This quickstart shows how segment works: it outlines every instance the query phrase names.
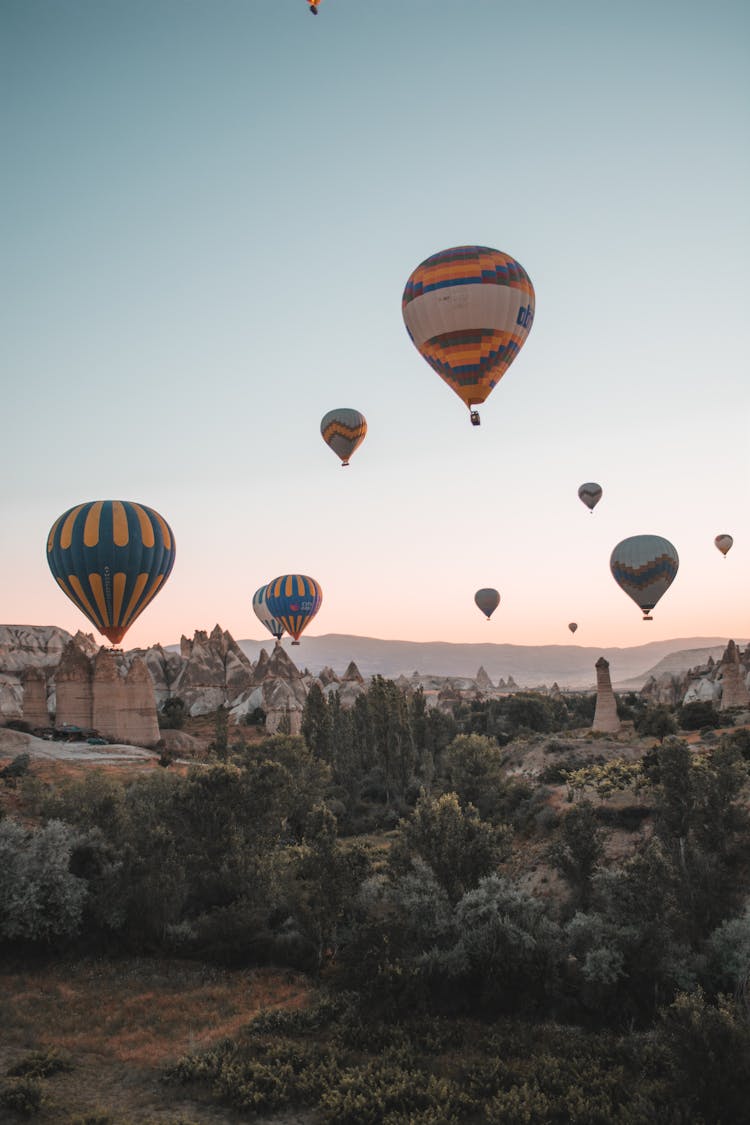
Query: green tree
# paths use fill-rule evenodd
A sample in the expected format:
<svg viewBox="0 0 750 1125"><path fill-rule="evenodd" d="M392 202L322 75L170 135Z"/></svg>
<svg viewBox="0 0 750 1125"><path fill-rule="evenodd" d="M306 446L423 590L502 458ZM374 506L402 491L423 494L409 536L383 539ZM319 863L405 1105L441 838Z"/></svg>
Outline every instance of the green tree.
<svg viewBox="0 0 750 1125"><path fill-rule="evenodd" d="M215 714L214 740L209 744L209 750L215 754L222 761L226 761L228 756L228 713L224 707L220 707Z"/></svg>
<svg viewBox="0 0 750 1125"><path fill-rule="evenodd" d="M304 706L301 725L301 733L310 752L316 757L328 762L331 761L332 724L327 701L325 695L317 682L312 682Z"/></svg>
<svg viewBox="0 0 750 1125"><path fill-rule="evenodd" d="M164 703L158 716L159 722L159 726L164 729L180 729L184 726L188 713L187 706L182 698L175 696L167 699Z"/></svg>
<svg viewBox="0 0 750 1125"><path fill-rule="evenodd" d="M715 728L721 726L721 717L710 702L704 701L694 701L680 707L677 712L677 721L681 730L698 730L704 728Z"/></svg>
<svg viewBox="0 0 750 1125"><path fill-rule="evenodd" d="M403 871L408 869L414 856L421 858L433 871L440 885L444 887L451 901L455 902L468 890L476 886L482 877L493 872L509 851L512 832L507 826L495 826L480 819L477 809L470 805L463 808L456 793L448 793L434 799L422 794L410 819L399 822L399 842L392 851L393 866Z"/></svg>
<svg viewBox="0 0 750 1125"><path fill-rule="evenodd" d="M70 872L70 863L76 835L69 826L54 820L41 827L27 829L8 816L0 822L0 940L47 944L75 935L80 927L87 890L86 882Z"/></svg>
<svg viewBox="0 0 750 1125"><path fill-rule="evenodd" d="M671 710L667 706L659 705L648 707L636 717L634 724L636 732L643 737L655 737L662 743L665 737L676 733L678 728L677 722Z"/></svg>
<svg viewBox="0 0 750 1125"><path fill-rule="evenodd" d="M591 880L602 857L604 848L604 834L598 823L594 806L588 801L582 801L563 816L561 820L557 839L549 850L549 859L569 883L573 894L573 904L580 909L586 909L589 905L591 890Z"/></svg>
<svg viewBox="0 0 750 1125"><path fill-rule="evenodd" d="M502 766L502 752L495 740L481 735L457 735L444 754L444 768L447 780L446 788L458 794L462 804L475 806L482 817L493 819L497 811L499 801L505 789Z"/></svg>

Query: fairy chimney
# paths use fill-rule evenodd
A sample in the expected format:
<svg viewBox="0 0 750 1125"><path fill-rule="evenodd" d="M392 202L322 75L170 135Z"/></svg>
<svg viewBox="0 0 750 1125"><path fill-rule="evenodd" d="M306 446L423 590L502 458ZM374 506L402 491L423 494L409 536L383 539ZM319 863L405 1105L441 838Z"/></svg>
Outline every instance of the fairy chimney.
<svg viewBox="0 0 750 1125"><path fill-rule="evenodd" d="M591 730L616 734L620 729L620 723L617 713L616 701L612 689L609 668L609 663L604 657L600 657L595 664L597 676L597 691L595 713Z"/></svg>
<svg viewBox="0 0 750 1125"><path fill-rule="evenodd" d="M747 707L750 702L750 696L745 681L745 671L741 663L738 649L734 641L730 640L721 662L721 678L722 690L720 710L725 710L735 707Z"/></svg>
<svg viewBox="0 0 750 1125"><path fill-rule="evenodd" d="M29 667L23 673L21 679L23 690L23 720L33 727L48 727L50 723L50 717L47 704L47 689L45 671L41 668Z"/></svg>

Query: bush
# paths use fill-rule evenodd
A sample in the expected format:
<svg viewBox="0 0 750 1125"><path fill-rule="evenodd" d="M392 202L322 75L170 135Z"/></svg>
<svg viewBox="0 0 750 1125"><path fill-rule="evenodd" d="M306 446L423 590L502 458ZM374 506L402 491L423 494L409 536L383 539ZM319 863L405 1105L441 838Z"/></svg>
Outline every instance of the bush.
<svg viewBox="0 0 750 1125"><path fill-rule="evenodd" d="M55 1048L33 1052L7 1070L8 1077L19 1077L26 1076L38 1078L48 1077L57 1074L71 1071L74 1067L70 1058L67 1054L60 1054Z"/></svg>
<svg viewBox="0 0 750 1125"><path fill-rule="evenodd" d="M684 705L678 709L677 718L680 729L692 731L704 729L712 729L722 725L721 717L710 702L696 701Z"/></svg>
<svg viewBox="0 0 750 1125"><path fill-rule="evenodd" d="M0 1091L0 1107L14 1112L25 1117L35 1116L41 1109L45 1100L43 1088L38 1079L31 1077L22 1077L9 1080Z"/></svg>

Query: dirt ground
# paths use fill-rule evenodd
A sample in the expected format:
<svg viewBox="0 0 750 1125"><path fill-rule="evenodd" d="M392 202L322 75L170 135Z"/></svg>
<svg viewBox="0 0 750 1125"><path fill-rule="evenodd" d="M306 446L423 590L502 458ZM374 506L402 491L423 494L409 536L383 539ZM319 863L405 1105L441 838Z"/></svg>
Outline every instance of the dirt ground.
<svg viewBox="0 0 750 1125"><path fill-rule="evenodd" d="M0 967L0 1076L34 1052L54 1049L71 1060L72 1070L43 1079L47 1105L33 1120L64 1124L73 1118L108 1114L107 1125L199 1125L222 1122L231 1125L249 1117L210 1105L192 1090L162 1081L164 1068L185 1053L201 1050L239 1031L259 1012L276 1008L292 1009L305 1005L310 991L302 974L267 969L230 971L188 962L130 958L113 962L89 960ZM265 1119L278 1125L300 1125L313 1119L307 1114L293 1114Z"/></svg>

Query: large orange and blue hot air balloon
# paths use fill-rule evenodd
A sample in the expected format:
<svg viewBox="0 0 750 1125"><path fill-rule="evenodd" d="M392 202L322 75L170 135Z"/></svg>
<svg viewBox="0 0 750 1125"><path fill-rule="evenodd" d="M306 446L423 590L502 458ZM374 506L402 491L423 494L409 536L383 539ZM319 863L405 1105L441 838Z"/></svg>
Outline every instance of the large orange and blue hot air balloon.
<svg viewBox="0 0 750 1125"><path fill-rule="evenodd" d="M163 586L170 574L175 560L175 537L163 517L145 505L126 501L106 500L82 503L68 510L56 520L49 533L47 543L47 559L53 575L63 591L102 634L114 645L119 644L130 627Z"/></svg>
<svg viewBox="0 0 750 1125"><path fill-rule="evenodd" d="M253 609L257 617L269 632L279 641L284 632L284 626L280 620L272 615L268 609L266 598L267 584L257 590L254 595L252 601Z"/></svg>
<svg viewBox="0 0 750 1125"><path fill-rule="evenodd" d="M349 408L339 408L327 412L322 419L320 424L321 434L325 442L342 461L342 467L349 465L349 459L364 440L367 432L367 425L365 417L359 411Z"/></svg>
<svg viewBox="0 0 750 1125"><path fill-rule="evenodd" d="M525 342L534 320L535 296L531 280L521 265L507 254L489 247L469 245L451 248L432 255L415 269L407 281L402 298L402 314L410 337L422 356L468 407L474 424L479 424L479 414L473 408L483 402L501 379Z"/></svg>
<svg viewBox="0 0 750 1125"><path fill-rule="evenodd" d="M650 612L673 582L679 568L679 558L673 543L659 536L646 534L630 537L622 541L613 549L610 560L610 569L615 580L620 587L643 611L643 620L652 620Z"/></svg>
<svg viewBox="0 0 750 1125"><path fill-rule="evenodd" d="M270 613L281 622L286 631L293 637L292 645L299 645L299 637L318 611L322 602L322 591L319 584L313 579L305 575L297 574L290 574L277 577L267 584L265 598L267 607Z"/></svg>

